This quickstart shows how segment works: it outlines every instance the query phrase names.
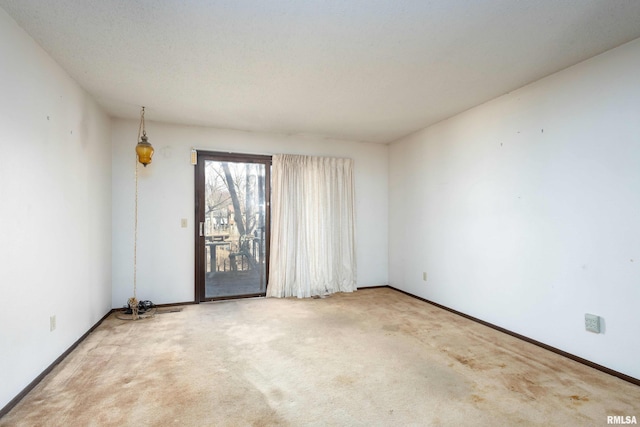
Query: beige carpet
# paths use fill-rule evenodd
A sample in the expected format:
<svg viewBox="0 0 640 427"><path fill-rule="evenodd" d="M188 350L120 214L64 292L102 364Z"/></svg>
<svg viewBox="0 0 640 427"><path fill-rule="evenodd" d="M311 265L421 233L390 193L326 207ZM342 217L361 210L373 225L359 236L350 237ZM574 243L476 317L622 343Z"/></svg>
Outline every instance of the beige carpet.
<svg viewBox="0 0 640 427"><path fill-rule="evenodd" d="M370 289L323 299L253 299L185 306L182 312L163 314L138 322L118 320L113 314L6 416L0 419L0 426L136 426L159 425L202 426L430 426L506 426L521 425L596 426L607 425L607 415L632 415L640 419L640 387L577 363L389 289Z"/></svg>

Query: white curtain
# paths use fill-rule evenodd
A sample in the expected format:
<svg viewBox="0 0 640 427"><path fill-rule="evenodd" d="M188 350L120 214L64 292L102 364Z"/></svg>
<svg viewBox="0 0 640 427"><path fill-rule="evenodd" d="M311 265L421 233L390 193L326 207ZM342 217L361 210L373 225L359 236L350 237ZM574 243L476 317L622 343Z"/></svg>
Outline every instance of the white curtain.
<svg viewBox="0 0 640 427"><path fill-rule="evenodd" d="M355 207L354 197L353 161L349 159L288 155L275 155L273 159L272 174L271 239L269 281L267 297L284 297L295 296L301 298L340 292L351 292L356 290Z"/></svg>

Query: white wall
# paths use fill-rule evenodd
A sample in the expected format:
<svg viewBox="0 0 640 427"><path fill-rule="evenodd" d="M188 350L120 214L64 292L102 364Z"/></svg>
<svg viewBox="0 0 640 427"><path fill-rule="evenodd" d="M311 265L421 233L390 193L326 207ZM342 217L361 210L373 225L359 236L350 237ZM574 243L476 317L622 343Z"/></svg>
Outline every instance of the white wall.
<svg viewBox="0 0 640 427"><path fill-rule="evenodd" d="M390 284L399 288L640 379L640 317L638 313L640 298L640 40L636 40L405 138L390 146ZM604 317L605 331L600 335L584 331L584 313L592 313ZM427 282L422 281L422 272L429 274Z"/></svg>
<svg viewBox="0 0 640 427"><path fill-rule="evenodd" d="M4 406L111 309L111 180L110 120L91 99L4 11L0 9L0 205L0 366L0 409ZM58 328L50 333L50 318L55 314Z"/></svg>
<svg viewBox="0 0 640 427"><path fill-rule="evenodd" d="M152 122L153 110L146 109L146 134L156 150L152 164L146 168L139 167L139 213L137 297L159 303L194 301L194 168L190 163L190 151L192 147L216 151L267 154L284 153L349 157L354 159L357 213L358 287L386 284L388 279L387 197L388 146L296 136L247 132L200 127L172 125ZM133 227L135 191L134 169L135 157L134 149L138 132L138 121L114 120L112 137L113 147L113 307L122 307L133 292ZM187 218L189 227L180 229L180 218Z"/></svg>

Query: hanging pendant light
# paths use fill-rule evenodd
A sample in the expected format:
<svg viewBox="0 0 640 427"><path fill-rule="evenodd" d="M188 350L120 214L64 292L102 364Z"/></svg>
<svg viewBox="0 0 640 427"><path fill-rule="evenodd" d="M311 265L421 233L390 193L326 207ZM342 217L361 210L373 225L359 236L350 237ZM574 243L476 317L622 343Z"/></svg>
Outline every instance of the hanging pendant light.
<svg viewBox="0 0 640 427"><path fill-rule="evenodd" d="M151 163L154 150L152 146L148 141L146 134L144 119L145 107L142 107L138 136L138 142L135 149L137 157L135 164L135 192L134 225L133 270L133 296L128 299L128 306L131 311L131 316L130 320L137 320L142 318L139 314L139 302L137 299L137 253L138 231L138 162L145 166Z"/></svg>
<svg viewBox="0 0 640 427"><path fill-rule="evenodd" d="M139 130L139 134L142 133L142 135L139 139L138 143L136 147L136 151L139 162L145 167L152 162L152 158L154 151L153 147L148 141L146 134L144 119L145 107L142 107L141 114L141 120Z"/></svg>

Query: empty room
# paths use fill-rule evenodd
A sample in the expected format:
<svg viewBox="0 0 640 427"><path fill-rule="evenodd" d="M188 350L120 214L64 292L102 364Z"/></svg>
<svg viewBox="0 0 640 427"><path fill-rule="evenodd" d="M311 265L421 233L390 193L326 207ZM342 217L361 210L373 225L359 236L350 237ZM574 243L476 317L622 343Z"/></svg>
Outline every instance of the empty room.
<svg viewBox="0 0 640 427"><path fill-rule="evenodd" d="M460 0L230 1L0 0L0 319L0 426L132 426L136 425L295 426L611 425L639 423L640 405L640 2L631 0Z"/></svg>

